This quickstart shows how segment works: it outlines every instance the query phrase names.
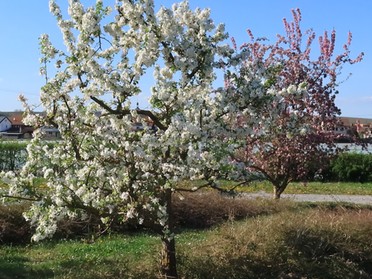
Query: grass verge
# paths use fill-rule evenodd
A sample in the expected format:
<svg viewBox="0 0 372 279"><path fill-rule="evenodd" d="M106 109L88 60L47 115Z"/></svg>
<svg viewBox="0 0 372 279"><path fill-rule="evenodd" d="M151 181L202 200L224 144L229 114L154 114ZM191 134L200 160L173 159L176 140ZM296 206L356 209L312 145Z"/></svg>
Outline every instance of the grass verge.
<svg viewBox="0 0 372 279"><path fill-rule="evenodd" d="M338 194L353 195L372 195L372 182L365 183L343 182L312 182L304 183L298 182L290 183L284 193L291 194L327 194L334 195ZM262 191L269 193L273 193L273 187L271 183L267 181L258 181L242 186L237 186L234 190L238 192L243 192L252 193ZM204 183L200 181L187 181L182 183L182 187L191 189L191 188L199 186ZM234 186L235 182L225 181L219 181L220 186L225 189L230 189Z"/></svg>
<svg viewBox="0 0 372 279"><path fill-rule="evenodd" d="M306 184L297 182L293 182L295 183L290 183L284 193L293 194L327 194L334 195L338 194L349 195L372 195L372 183L362 183L340 182L329 182L325 183L321 182L310 182ZM248 189L241 189L244 191L256 191L259 189L271 193L273 190L271 184L267 182L261 182L251 186L244 187Z"/></svg>

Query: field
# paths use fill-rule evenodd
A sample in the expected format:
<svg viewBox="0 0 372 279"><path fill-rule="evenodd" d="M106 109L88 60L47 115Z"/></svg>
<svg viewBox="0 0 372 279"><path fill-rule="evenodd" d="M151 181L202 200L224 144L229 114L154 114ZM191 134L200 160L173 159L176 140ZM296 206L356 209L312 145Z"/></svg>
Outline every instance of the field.
<svg viewBox="0 0 372 279"><path fill-rule="evenodd" d="M178 265L181 278L213 278L218 279L231 278L372 278L372 206L361 206L346 204L325 203L321 204L307 203L297 203L286 201L228 199L216 193L207 192L202 194L190 194L183 200L176 198L174 202L178 233L176 237ZM65 239L56 239L37 244L2 245L0 252L0 278L31 278L79 279L98 278L139 278L143 279L158 278L158 259L161 243L157 236L143 228L136 232L119 234L115 231L94 241L85 237Z"/></svg>

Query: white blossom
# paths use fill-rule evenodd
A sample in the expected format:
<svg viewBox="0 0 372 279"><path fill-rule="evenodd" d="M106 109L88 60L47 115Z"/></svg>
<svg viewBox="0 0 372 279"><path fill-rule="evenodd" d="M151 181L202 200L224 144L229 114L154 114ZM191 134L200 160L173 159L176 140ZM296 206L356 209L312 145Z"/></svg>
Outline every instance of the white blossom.
<svg viewBox="0 0 372 279"><path fill-rule="evenodd" d="M41 90L41 101L46 113L42 115L33 114L25 99L26 120L29 125L58 127L63 139L50 144L44 141L42 129L36 130L28 148L28 160L18 175L2 175L10 186L9 193L14 195L43 197L38 205L32 207L26 215L37 227L33 240L40 240L54 233L58 218L80 215L89 207L104 215L121 214L124 220L133 219L143 223L142 211L156 211L157 223L163 226L163 232L168 237L174 237L169 222L167 197L176 191L178 181L190 179L217 179L219 173L225 177L231 174L236 177L235 162L230 159L236 148L243 147L246 140L246 128L256 121L263 121L260 116L256 118L256 104L267 95L262 83L264 71L261 66L250 64L240 80L241 87L235 87L237 75L229 77L230 87L216 87L218 60L226 60L223 64L230 65L241 62L244 55L232 56L232 50L223 42L227 37L223 24L216 26L210 18L210 11L201 9L191 10L187 1L155 11L153 1L119 1L111 13L98 2L95 6L84 8L80 1L70 0L67 20L54 1L50 1L50 7L62 32L66 50L57 50L45 34L40 39L42 58L42 73L49 76L47 82ZM134 95L141 95L152 92L150 99L152 106L148 108L135 108L132 104ZM29 189L36 177L44 177L47 187ZM238 127L233 123L240 116L250 120L244 126ZM152 85L145 83L143 76L152 73L155 79ZM58 66L48 73L50 64ZM280 95L271 92L273 99Z"/></svg>

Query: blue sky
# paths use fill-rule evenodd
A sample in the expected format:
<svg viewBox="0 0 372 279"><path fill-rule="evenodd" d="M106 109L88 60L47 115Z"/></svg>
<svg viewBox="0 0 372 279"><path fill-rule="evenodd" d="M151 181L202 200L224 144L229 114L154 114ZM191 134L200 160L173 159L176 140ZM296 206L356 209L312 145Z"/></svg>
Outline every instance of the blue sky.
<svg viewBox="0 0 372 279"><path fill-rule="evenodd" d="M322 34L325 30L330 30L334 28L337 32L336 42L339 50L346 41L348 31L353 32L352 55L356 57L361 51L366 55L361 63L344 67L340 80L344 80L352 72L352 76L339 87L340 94L336 98L338 105L341 109L344 116L372 118L372 88L370 84L372 80L372 20L372 1L368 0L267 0L263 1L247 0L189 0L191 7L211 8L212 16L216 23L224 22L230 35L235 37L239 45L248 39L245 30L248 28L252 30L255 36L263 36L275 41L275 34L284 32L282 21L283 18L291 19L291 9L300 8L302 12L302 25L303 29L313 28L318 35ZM22 92L33 104L39 103L39 90L45 80L39 75L39 60L38 37L45 32L51 35L53 41L60 44L61 37L53 16L49 13L48 0L19 0L15 1L4 0L0 2L0 101L0 111L11 111L22 108L16 97ZM169 6L176 1L167 0L154 0L157 5ZM94 4L96 0L83 0L87 4ZM66 7L67 0L56 1ZM107 4L114 3L114 0L103 0Z"/></svg>

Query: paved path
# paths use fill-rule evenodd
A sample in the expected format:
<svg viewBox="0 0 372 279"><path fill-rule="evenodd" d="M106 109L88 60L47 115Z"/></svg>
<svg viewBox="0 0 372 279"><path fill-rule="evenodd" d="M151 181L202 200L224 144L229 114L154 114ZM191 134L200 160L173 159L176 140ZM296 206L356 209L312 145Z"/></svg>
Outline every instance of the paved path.
<svg viewBox="0 0 372 279"><path fill-rule="evenodd" d="M281 197L283 199L287 199L296 201L307 202L305 201L312 202L347 202L351 203L360 204L372 205L372 195L333 195L311 194L282 194ZM257 193L247 193L241 194L246 198L272 198L272 194L264 192L259 192Z"/></svg>

